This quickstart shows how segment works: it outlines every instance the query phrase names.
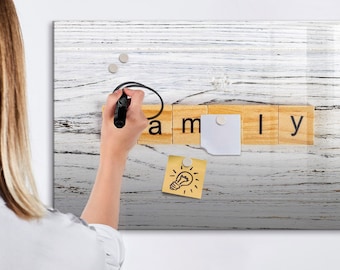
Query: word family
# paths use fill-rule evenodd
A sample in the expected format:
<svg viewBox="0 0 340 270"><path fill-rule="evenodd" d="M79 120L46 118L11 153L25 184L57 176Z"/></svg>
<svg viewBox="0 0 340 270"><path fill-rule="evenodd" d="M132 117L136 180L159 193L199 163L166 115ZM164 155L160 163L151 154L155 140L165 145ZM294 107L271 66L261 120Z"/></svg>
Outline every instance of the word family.
<svg viewBox="0 0 340 270"><path fill-rule="evenodd" d="M156 118L149 121L149 125L143 132L138 141L139 144L175 144L200 145L201 120L200 119L202 115L211 114L216 116L217 120L220 115L227 115L234 114L241 116L241 143L253 145L297 144L314 145L314 106L262 105L217 105L165 105L162 113ZM143 105L143 110L146 116L155 114L159 109L159 105Z"/></svg>

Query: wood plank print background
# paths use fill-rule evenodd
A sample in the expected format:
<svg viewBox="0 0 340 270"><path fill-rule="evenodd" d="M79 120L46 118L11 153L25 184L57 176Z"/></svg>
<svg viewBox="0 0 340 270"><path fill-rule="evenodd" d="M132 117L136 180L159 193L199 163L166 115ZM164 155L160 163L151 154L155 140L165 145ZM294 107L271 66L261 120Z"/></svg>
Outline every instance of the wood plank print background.
<svg viewBox="0 0 340 270"><path fill-rule="evenodd" d="M215 104L308 105L315 106L315 132L314 145L242 145L241 156L211 156L198 146L186 145L137 145L129 156L122 191L120 229L340 229L340 26L340 22L254 22L232 21L228 22L134 21L62 21L54 23L54 152L55 172L54 199L56 208L79 215L87 199L95 177L98 162L101 115L101 107L115 86L126 81L137 81L158 90L166 104ZM193 199L166 194L161 191L168 155L177 155L207 160L207 169L202 199ZM145 104L158 104L157 96L146 91ZM127 53L130 60L123 64L117 59L121 53ZM118 73L110 73L107 68L111 64L117 64Z"/></svg>

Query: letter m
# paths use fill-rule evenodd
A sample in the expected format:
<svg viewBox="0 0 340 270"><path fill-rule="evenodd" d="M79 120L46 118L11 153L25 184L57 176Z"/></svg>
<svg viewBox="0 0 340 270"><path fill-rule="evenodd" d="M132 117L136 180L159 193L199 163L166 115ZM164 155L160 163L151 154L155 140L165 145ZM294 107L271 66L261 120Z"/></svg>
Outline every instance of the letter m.
<svg viewBox="0 0 340 270"><path fill-rule="evenodd" d="M190 126L190 132L193 133L194 133L194 125L196 121L198 124L198 129L200 133L200 119L198 118L193 119L191 118L183 118L182 123L182 132L185 133L186 131L186 123L189 122Z"/></svg>

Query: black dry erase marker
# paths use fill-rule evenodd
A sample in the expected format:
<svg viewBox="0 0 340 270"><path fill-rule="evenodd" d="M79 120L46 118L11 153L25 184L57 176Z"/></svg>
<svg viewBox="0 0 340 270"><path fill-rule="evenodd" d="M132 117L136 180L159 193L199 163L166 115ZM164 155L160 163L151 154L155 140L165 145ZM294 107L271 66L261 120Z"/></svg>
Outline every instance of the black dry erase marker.
<svg viewBox="0 0 340 270"><path fill-rule="evenodd" d="M114 124L117 128L121 128L125 126L126 116L127 110L130 104L130 98L123 92L122 96L119 99L116 104L114 115Z"/></svg>

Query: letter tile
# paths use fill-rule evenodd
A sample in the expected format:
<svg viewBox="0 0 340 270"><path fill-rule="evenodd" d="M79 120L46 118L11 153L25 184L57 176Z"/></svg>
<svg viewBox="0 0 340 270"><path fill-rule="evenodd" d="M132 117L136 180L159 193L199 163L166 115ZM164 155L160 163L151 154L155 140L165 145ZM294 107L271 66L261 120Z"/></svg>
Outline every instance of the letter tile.
<svg viewBox="0 0 340 270"><path fill-rule="evenodd" d="M279 106L279 144L303 144L310 145L314 144L314 106Z"/></svg>
<svg viewBox="0 0 340 270"><path fill-rule="evenodd" d="M274 105L247 105L243 107L242 122L242 144L267 145L271 145L278 144L278 106Z"/></svg>
<svg viewBox="0 0 340 270"><path fill-rule="evenodd" d="M172 144L172 105L164 105L163 111L157 118L149 120L149 124L143 132L138 140L138 144ZM143 105L142 109L146 117L150 117L156 114L160 110L160 105Z"/></svg>
<svg viewBox="0 0 340 270"><path fill-rule="evenodd" d="M242 115L243 107L243 105L221 105L216 104L212 105L208 105L208 114L237 114Z"/></svg>
<svg viewBox="0 0 340 270"><path fill-rule="evenodd" d="M207 105L173 105L173 144L181 144L200 145L200 118L202 114L207 114Z"/></svg>

